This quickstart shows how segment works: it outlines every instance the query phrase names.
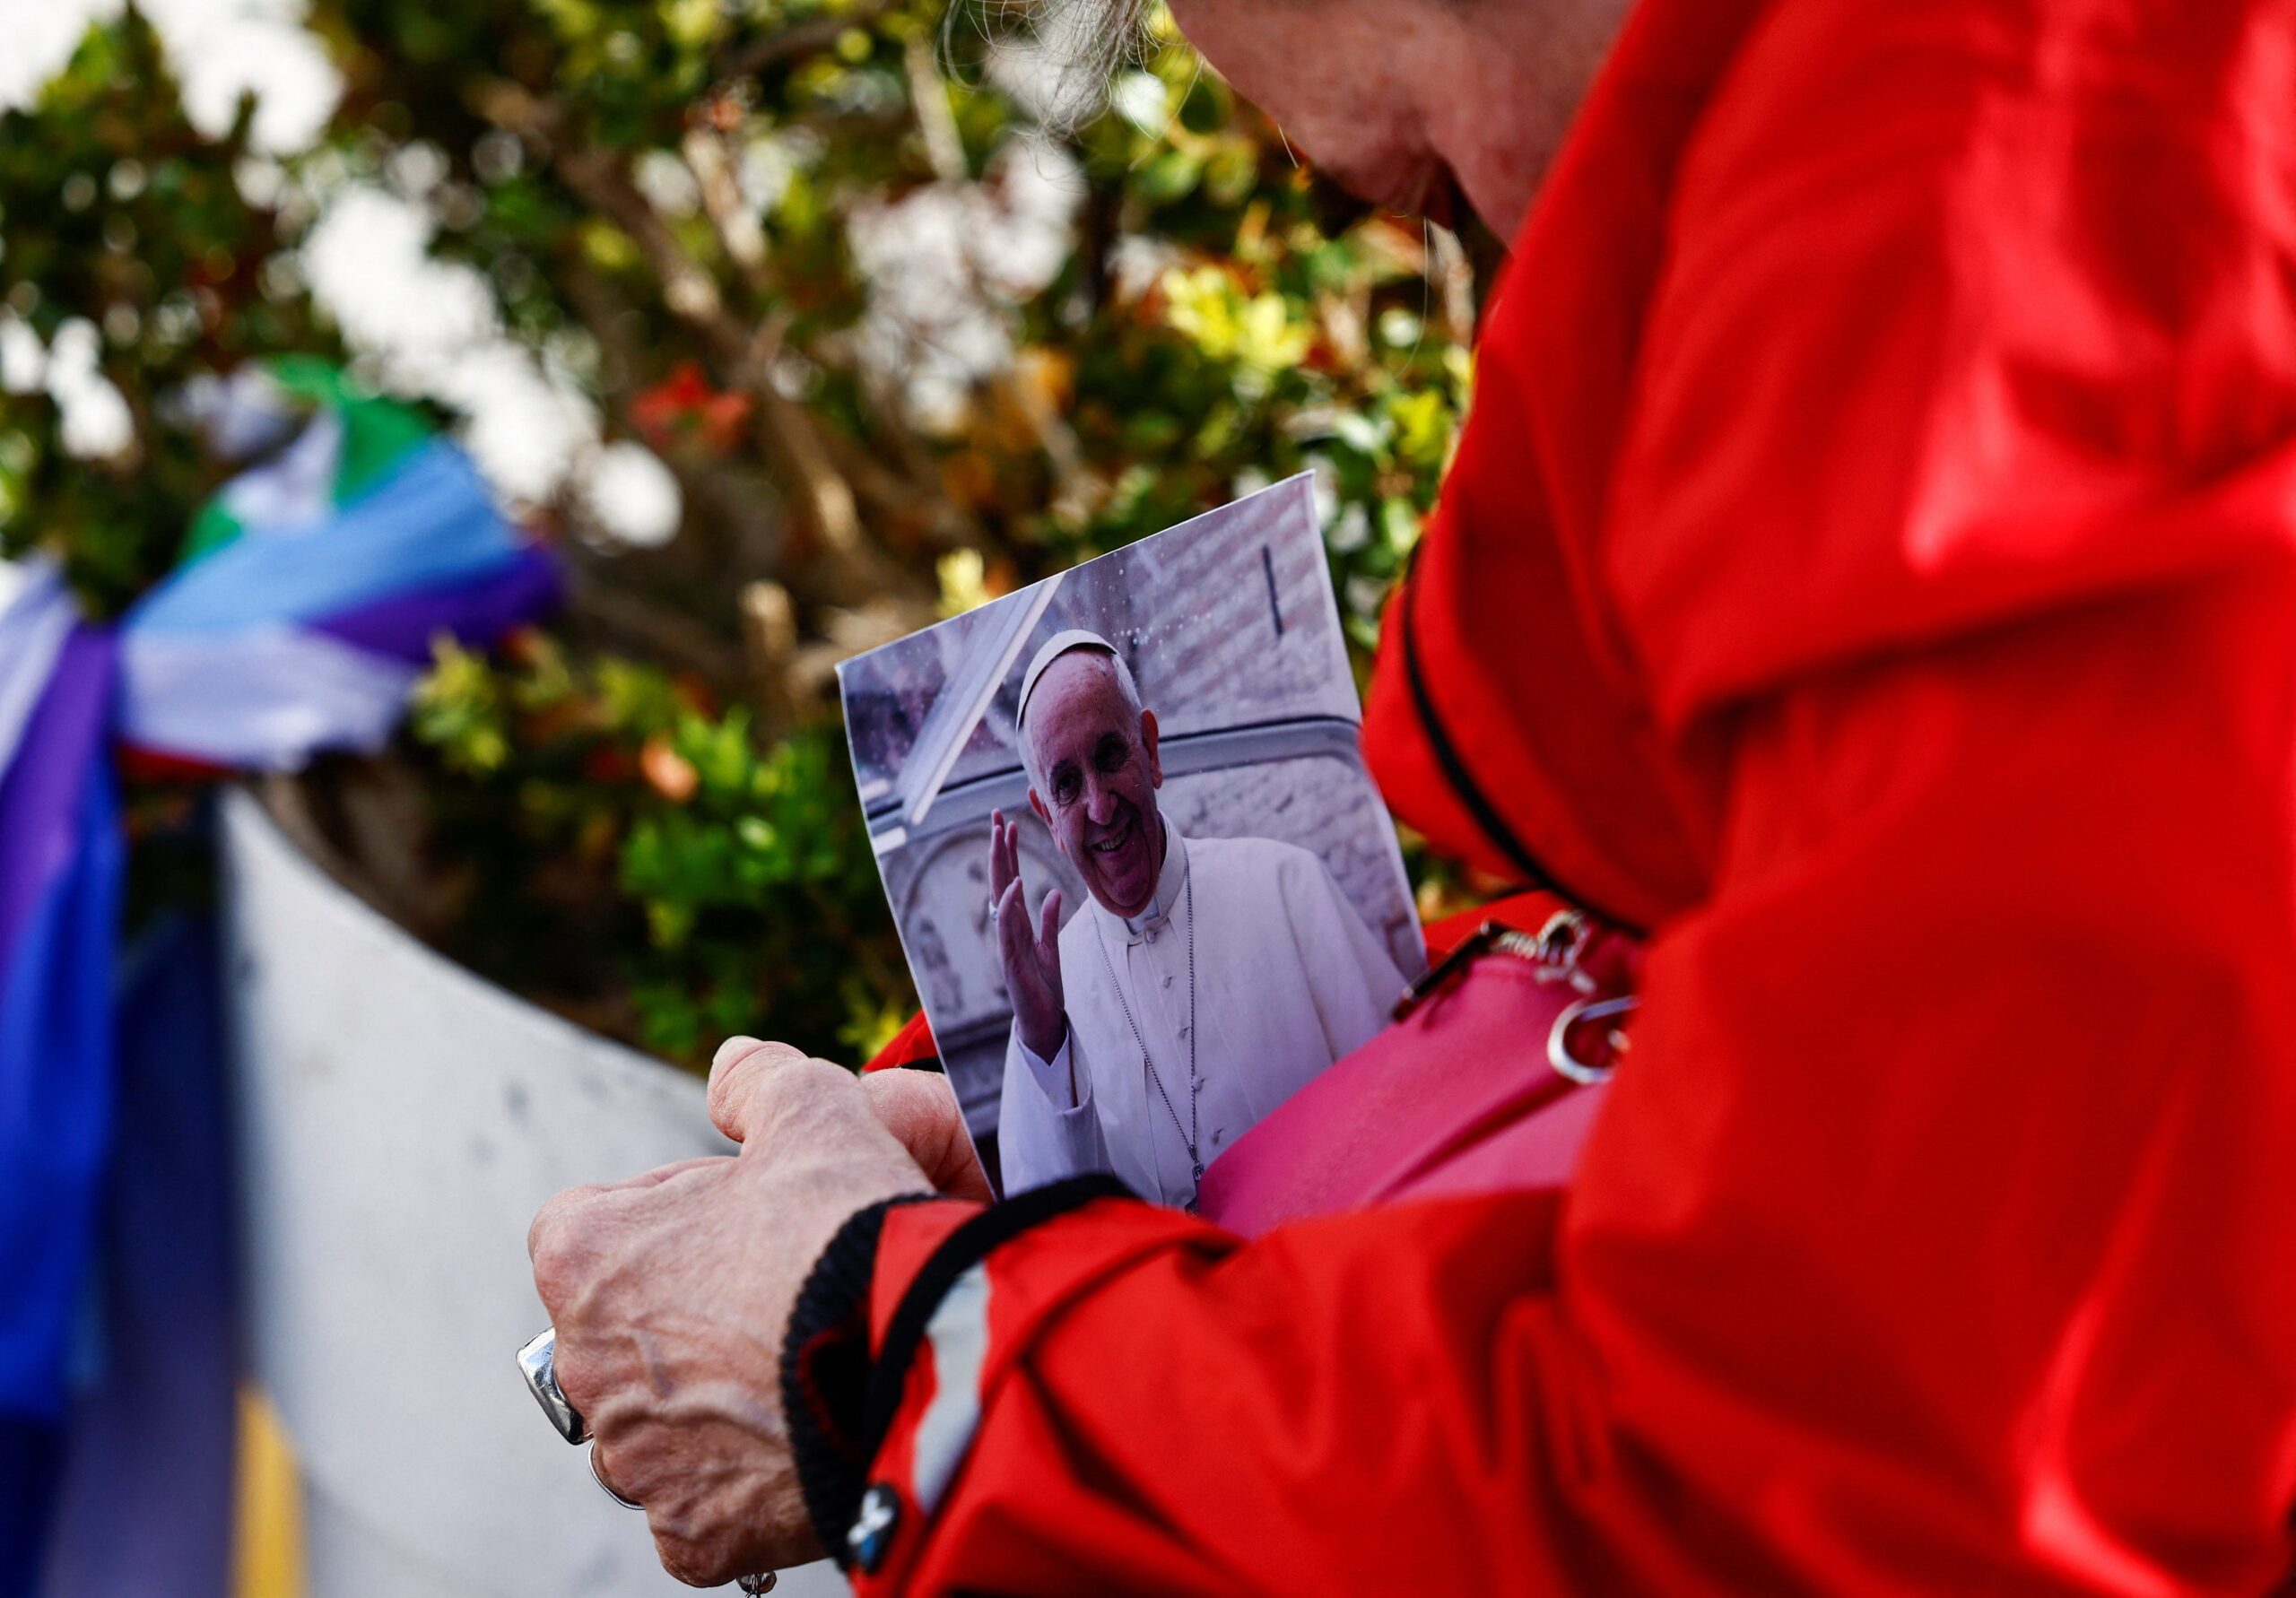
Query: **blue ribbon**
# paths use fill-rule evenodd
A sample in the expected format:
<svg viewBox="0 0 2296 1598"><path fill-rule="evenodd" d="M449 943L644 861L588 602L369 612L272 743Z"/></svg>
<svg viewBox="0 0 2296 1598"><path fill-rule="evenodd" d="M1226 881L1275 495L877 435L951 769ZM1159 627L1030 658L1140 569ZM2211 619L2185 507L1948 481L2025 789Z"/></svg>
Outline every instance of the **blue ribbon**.
<svg viewBox="0 0 2296 1598"><path fill-rule="evenodd" d="M0 617L0 1598L144 1586L119 1559L132 1540L105 1547L107 1516L70 1513L89 1494L66 1491L64 1524L79 1529L57 1548L50 1587L37 1589L68 1412L70 1350L91 1298L100 1203L114 1144L121 1032L151 1052L149 984L135 1012L119 1012L115 991L124 855L110 751L144 720L192 735L169 746L176 753L291 769L320 748L367 744L398 715L418 657L434 631L483 643L556 599L555 568L503 520L470 462L451 443L434 439L411 449L360 498L314 525L256 526L160 586L114 631L73 622L61 586L42 573ZM157 1414L178 1382L183 1413L215 1417L217 1382L228 1440L229 1377L196 1359L172 1364L150 1353L161 1318L135 1280L173 1259L222 1257L192 1246L192 1211L154 1201L148 1185L134 1204L141 1227L113 1229L111 1303L130 1306L144 1353L111 1362L110 1381L146 1383L128 1409ZM73 1428L83 1458L128 1459L134 1418L83 1393ZM221 1598L222 1561L191 1560L167 1577L171 1598ZM184 1168L221 1168L221 1116L175 1117L171 1133L206 1140ZM288 658L335 664L326 681L279 682L251 663ZM172 1468L201 1472L217 1489L214 1439L184 1436ZM154 662L207 660L207 687L174 680ZM183 1498L218 1515L229 1495ZM169 1084L145 1076L136 1091L156 1097ZM139 1506L120 1503L113 1514L133 1521Z"/></svg>

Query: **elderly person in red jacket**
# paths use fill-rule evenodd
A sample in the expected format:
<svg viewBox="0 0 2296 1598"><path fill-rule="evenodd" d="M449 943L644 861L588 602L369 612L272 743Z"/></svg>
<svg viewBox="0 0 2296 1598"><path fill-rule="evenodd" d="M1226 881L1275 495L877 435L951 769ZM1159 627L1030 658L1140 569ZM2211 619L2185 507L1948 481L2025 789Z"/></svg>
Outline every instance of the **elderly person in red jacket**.
<svg viewBox="0 0 2296 1598"><path fill-rule="evenodd" d="M728 1045L711 1094L742 1154L554 1202L534 1238L569 1392L595 1419L605 1476L645 1505L669 1568L704 1581L831 1549L866 1593L898 1591L2257 1594L2286 1575L2296 1481L2296 8L2283 0L1171 0L1181 28L1329 172L1385 203L1440 209L1457 190L1514 243L1483 337L1474 404L1439 512L1387 622L1366 739L1389 802L1439 842L1651 934L1635 1040L1569 1187L1374 1208L1240 1239L1092 1187L981 1207L951 1108L917 1073L864 1081L770 1045Z"/></svg>

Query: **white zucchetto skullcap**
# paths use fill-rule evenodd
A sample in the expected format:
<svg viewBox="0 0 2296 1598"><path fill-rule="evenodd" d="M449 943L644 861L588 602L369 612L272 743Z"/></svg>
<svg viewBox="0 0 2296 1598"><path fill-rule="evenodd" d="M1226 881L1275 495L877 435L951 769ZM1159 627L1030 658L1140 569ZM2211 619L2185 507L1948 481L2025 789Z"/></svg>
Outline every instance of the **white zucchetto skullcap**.
<svg viewBox="0 0 2296 1598"><path fill-rule="evenodd" d="M1037 651L1024 674L1014 716L1015 729L1024 726L1027 707L1043 673L1061 656L1082 649L1106 654L1123 670L1122 661L1114 645L1101 636L1088 630L1074 629L1057 633Z"/></svg>

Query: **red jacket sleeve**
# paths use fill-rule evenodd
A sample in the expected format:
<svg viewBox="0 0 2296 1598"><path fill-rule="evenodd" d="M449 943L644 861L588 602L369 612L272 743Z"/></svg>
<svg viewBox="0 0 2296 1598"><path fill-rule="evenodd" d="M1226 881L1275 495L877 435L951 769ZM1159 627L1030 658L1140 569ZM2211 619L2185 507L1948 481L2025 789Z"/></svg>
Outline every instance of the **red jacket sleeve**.
<svg viewBox="0 0 2296 1598"><path fill-rule="evenodd" d="M1353 1591L1406 1571L1417 1590L1462 1593L1556 1588L1565 1542L1548 1523L1597 1435L1590 1377L1557 1321L1551 1272L1552 1194L1432 1204L1292 1227L1248 1246L1203 1222L1121 1200L1101 1200L1004 1243L985 1264L986 1361L950 1358L961 1315L948 1316L909 1368L897 1425L875 1462L875 1479L897 1493L901 1520L876 1572L856 1571L860 1592L1172 1593ZM921 1458L949 1377L958 1373L981 1401L961 1468L939 1494ZM932 1205L889 1220L881 1279L944 1241L955 1218Z"/></svg>
<svg viewBox="0 0 2296 1598"><path fill-rule="evenodd" d="M1773 6L1687 152L1598 552L1603 593L1713 848L1703 899L1659 931L1631 1054L1567 1199L1526 1194L1399 1208L1286 1229L1247 1246L1179 1216L1105 1200L1045 1220L968 1263L969 1293L928 1294L939 1328L900 1368L876 1466L890 1528L862 1591L1352 1591L1388 1583L1432 1592L2256 1594L2286 1573L2296 1472L2296 240L2283 81L2296 31L2285 8L1806 3ZM968 1222L932 1205L891 1218L878 1269L881 1334L903 1316L911 1284Z"/></svg>

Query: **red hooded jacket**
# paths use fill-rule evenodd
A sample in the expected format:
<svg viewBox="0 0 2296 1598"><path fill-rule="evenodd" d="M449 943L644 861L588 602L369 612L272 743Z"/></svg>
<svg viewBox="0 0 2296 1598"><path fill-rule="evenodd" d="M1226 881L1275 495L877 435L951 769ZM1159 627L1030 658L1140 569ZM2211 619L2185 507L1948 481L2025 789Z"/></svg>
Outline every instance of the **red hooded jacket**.
<svg viewBox="0 0 2296 1598"><path fill-rule="evenodd" d="M1394 808L1443 845L1653 933L1635 1041L1570 1189L1402 1206L1286 1227L1248 1246L1187 1217L1115 1199L897 1208L883 1219L867 1301L876 1368L856 1554L860 1591L2259 1594L2288 1572L2296 1477L2296 4L2234 0L1641 0L1523 230L1480 355L1476 401L1439 513L1387 626L1367 743Z"/></svg>

